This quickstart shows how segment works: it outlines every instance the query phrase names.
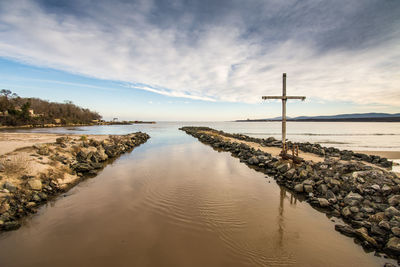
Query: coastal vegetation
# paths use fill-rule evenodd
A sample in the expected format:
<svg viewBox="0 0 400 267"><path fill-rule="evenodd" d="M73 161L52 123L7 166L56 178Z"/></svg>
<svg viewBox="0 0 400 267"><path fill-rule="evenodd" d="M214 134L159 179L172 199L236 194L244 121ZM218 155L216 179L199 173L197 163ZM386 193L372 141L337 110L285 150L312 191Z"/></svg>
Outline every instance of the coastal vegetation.
<svg viewBox="0 0 400 267"><path fill-rule="evenodd" d="M44 126L50 124L62 125L77 124L88 124L99 121L102 117L97 112L77 106L70 101L66 101L63 103L57 103L37 98L27 98L21 97L11 91L3 88L0 92L0 126L21 126L25 125L38 126Z"/></svg>

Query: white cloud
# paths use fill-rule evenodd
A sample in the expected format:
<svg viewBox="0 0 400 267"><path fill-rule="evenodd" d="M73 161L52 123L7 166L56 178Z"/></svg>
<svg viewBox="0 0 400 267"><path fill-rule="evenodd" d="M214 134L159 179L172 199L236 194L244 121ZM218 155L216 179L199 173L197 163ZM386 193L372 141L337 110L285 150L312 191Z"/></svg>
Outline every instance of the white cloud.
<svg viewBox="0 0 400 267"><path fill-rule="evenodd" d="M281 93L281 73L288 72L288 94L304 95L316 101L350 101L360 104L400 105L400 40L398 31L394 33L394 37L366 49L332 49L325 52L317 51L315 41L294 37L269 42L261 41L262 36L242 38L248 29L234 16L231 24L218 25L202 28L191 33L198 38L192 38L180 29L183 25L161 27L149 22L148 17L151 16L152 5L150 1L143 1L130 9L121 4L116 6L108 5L102 7L104 13L97 12L88 17L82 18L73 15L52 13L30 1L5 1L0 4L0 56L18 60L31 64L50 67L97 78L125 82L131 87L168 96L208 101L246 102L251 103L261 102L261 95ZM183 20L186 25L193 23L193 18L188 14ZM311 29L299 29L299 36ZM311 31L320 30L317 25Z"/></svg>

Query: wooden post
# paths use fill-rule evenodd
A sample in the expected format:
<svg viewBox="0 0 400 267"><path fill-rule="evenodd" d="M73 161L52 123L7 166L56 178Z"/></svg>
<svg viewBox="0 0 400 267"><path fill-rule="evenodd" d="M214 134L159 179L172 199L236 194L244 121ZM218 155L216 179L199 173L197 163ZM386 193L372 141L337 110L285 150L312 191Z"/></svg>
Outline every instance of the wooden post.
<svg viewBox="0 0 400 267"><path fill-rule="evenodd" d="M288 99L299 99L303 101L307 98L304 96L287 96L286 93L286 73L283 73L283 81L282 96L262 96L263 101L264 100L271 99L281 99L282 101L282 154L286 154L286 103Z"/></svg>
<svg viewBox="0 0 400 267"><path fill-rule="evenodd" d="M286 95L286 73L283 73L283 82L282 107L282 146L282 151L286 151L286 100L287 102Z"/></svg>

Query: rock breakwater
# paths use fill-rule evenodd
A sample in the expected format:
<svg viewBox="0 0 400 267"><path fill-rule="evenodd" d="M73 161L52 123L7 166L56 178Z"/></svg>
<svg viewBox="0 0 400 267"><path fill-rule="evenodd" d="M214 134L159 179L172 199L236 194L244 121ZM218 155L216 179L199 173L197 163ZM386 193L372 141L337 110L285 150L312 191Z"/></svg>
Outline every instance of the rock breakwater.
<svg viewBox="0 0 400 267"><path fill-rule="evenodd" d="M86 177L96 175L106 164L120 155L146 142L150 137L145 133L138 132L126 135L105 137L100 140L93 139L83 136L77 138L66 136L57 138L56 143L40 144L18 150L0 157L0 231L6 231L18 229L21 225L21 220L27 216L37 212L38 207L53 198L67 191Z"/></svg>
<svg viewBox="0 0 400 267"><path fill-rule="evenodd" d="M259 144L264 147L280 147L280 142L273 138L260 139L238 134L231 134L205 127L182 127L181 130L220 151L227 151L249 166L274 178L278 184L287 188L320 211L325 213L329 216L340 218L343 222L335 226L336 230L345 235L352 237L367 250L375 250L377 254L386 254L394 258L400 259L400 178L394 173L383 168L393 165L387 159L331 148L326 148L319 145L307 143L298 144L301 151L316 154L321 158L318 162L307 160L295 165L254 147L250 146L247 142Z"/></svg>

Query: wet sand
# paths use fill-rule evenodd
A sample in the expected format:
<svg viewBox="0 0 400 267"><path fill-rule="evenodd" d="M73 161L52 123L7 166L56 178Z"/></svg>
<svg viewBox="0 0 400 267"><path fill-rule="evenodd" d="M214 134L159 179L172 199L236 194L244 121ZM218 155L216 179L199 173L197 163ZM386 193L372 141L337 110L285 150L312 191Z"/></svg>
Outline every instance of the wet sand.
<svg viewBox="0 0 400 267"><path fill-rule="evenodd" d="M144 145L125 155L103 170L98 177L84 181L66 195L44 207L17 231L0 234L0 255L2 266L382 266L384 262L394 262L365 253L353 240L337 233L334 229L335 224L326 217L281 188L270 178L249 168L227 153L219 153L183 133L175 132L170 135L154 136Z"/></svg>

